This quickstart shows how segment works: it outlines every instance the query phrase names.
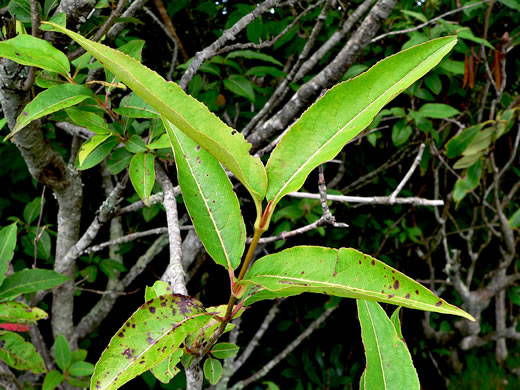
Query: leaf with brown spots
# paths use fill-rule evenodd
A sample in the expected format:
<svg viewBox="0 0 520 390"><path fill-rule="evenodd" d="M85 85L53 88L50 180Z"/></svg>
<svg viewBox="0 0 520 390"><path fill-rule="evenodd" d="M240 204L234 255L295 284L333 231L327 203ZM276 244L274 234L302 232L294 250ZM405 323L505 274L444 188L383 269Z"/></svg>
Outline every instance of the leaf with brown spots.
<svg viewBox="0 0 520 390"><path fill-rule="evenodd" d="M244 277L242 284L260 287L260 291L246 298L245 304L251 304L257 301L301 294L305 292L324 293L336 296L384 302L410 308L455 315L474 320L471 315L439 298L424 286L382 262L351 248L336 249L311 246L297 246L278 253L266 256L256 261Z"/></svg>
<svg viewBox="0 0 520 390"><path fill-rule="evenodd" d="M91 389L116 389L135 377L160 364L179 348L187 336L203 327L211 320L213 313L207 313L199 301L191 297L176 294L172 295L162 295L147 302L143 305L129 318L112 339L97 363L91 381Z"/></svg>

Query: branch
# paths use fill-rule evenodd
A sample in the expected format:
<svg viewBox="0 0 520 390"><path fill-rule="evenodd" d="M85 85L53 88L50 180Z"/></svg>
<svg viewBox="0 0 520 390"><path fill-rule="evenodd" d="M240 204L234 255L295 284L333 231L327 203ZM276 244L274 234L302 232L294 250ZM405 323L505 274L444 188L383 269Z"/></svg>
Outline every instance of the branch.
<svg viewBox="0 0 520 390"><path fill-rule="evenodd" d="M144 6L147 0L134 0L127 9L122 15L122 18L129 18L134 16L136 12ZM126 26L128 24L125 22L118 22L113 25L110 29L107 34L107 38L112 41L117 37Z"/></svg>
<svg viewBox="0 0 520 390"><path fill-rule="evenodd" d="M87 248L82 252L87 254L99 251L109 246L118 245L136 240L140 238L152 235L156 235L161 234L168 233L168 227L160 227L141 232L132 233L115 239L104 242ZM192 224L187 226L180 226L178 230L193 230Z"/></svg>
<svg viewBox="0 0 520 390"><path fill-rule="evenodd" d="M322 4L325 0L320 0L314 4L313 4L308 7L298 15L294 17L290 24L289 24L277 35L271 39L261 42L257 44L251 42L245 43L240 43L224 47L217 52L216 55L222 54L237 50L252 49L260 50L261 49L270 47L286 34L289 30L293 28L303 16L318 6Z"/></svg>
<svg viewBox="0 0 520 390"><path fill-rule="evenodd" d="M327 195L327 200L348 203L372 204L373 205L377 204L384 205L405 204L419 206L444 206L444 200L430 200L417 197L396 198L392 201L389 196L380 196L364 197L354 196L332 195ZM290 197L313 199L320 199L320 195L318 194L295 192L287 194Z"/></svg>
<svg viewBox="0 0 520 390"><path fill-rule="evenodd" d="M166 270L160 280L168 282L171 286L174 293L188 295L185 280L185 273L182 264L181 241L175 194L174 188L169 178L160 165L156 165L156 177L163 190L164 197L162 203L166 210L170 251L170 260Z"/></svg>
<svg viewBox="0 0 520 390"><path fill-rule="evenodd" d="M419 151L412 165L409 170L403 178L399 184L390 196L390 202L394 202L397 196L401 191L410 178L421 161L425 146L424 142L419 146Z"/></svg>
<svg viewBox="0 0 520 390"><path fill-rule="evenodd" d="M394 35L404 34L418 30L423 28L430 24L431 24L438 20L450 15L463 11L463 10L482 5L490 1L491 0L483 0L479 2L467 5L451 10L423 23L420 25L412 28L395 31L382 34L372 39L370 43L374 43L386 37Z"/></svg>
<svg viewBox="0 0 520 390"><path fill-rule="evenodd" d="M114 8L110 15L100 28L99 28L93 36L89 38L92 41L96 42L100 40L107 32L110 28L121 15L124 7L127 1L125 0L119 0L115 9ZM84 48L80 47L67 55L68 59L71 61L79 57L86 52Z"/></svg>

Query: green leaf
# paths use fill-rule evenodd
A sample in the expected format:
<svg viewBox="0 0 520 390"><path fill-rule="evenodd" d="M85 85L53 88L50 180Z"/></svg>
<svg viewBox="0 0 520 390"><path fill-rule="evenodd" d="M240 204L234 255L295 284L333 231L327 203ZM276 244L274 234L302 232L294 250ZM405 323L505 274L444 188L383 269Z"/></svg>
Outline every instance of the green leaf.
<svg viewBox="0 0 520 390"><path fill-rule="evenodd" d="M141 152L134 155L130 161L129 172L131 182L136 192L143 201L148 205L148 200L155 182L155 155L150 153L145 153Z"/></svg>
<svg viewBox="0 0 520 390"><path fill-rule="evenodd" d="M52 46L49 42L32 36L27 34L22 34L8 40L0 42L0 57L7 58L22 65L33 66L50 71L59 73L65 76L70 72L70 64L65 54Z"/></svg>
<svg viewBox="0 0 520 390"><path fill-rule="evenodd" d="M48 318L48 314L40 308L34 307L30 307L25 304L21 302L9 301L11 302L0 302L0 322L5 323L20 323L24 324L29 323L35 323L39 320Z"/></svg>
<svg viewBox="0 0 520 390"><path fill-rule="evenodd" d="M250 304L260 300L295 295L305 292L322 293L342 297L373 300L411 308L461 316L474 321L472 316L439 298L426 288L405 275L372 257L350 248L336 249L312 246L297 246L278 253L266 256L256 261L246 274L242 283L260 286L261 291L247 298L244 304Z"/></svg>
<svg viewBox="0 0 520 390"><path fill-rule="evenodd" d="M40 93L31 101L26 105L22 112L18 117L15 125L12 131L3 141L7 140L31 122L42 117L79 103L91 96L92 94L87 88L81 85L67 84L62 84L50 88Z"/></svg>
<svg viewBox="0 0 520 390"><path fill-rule="evenodd" d="M240 50L229 53L225 58L228 59L239 57L267 62L283 67L282 63L271 56L261 53L250 50Z"/></svg>
<svg viewBox="0 0 520 390"><path fill-rule="evenodd" d="M83 376L87 376L91 375L94 371L94 365L91 363L83 361L79 361L71 364L67 371L70 375L78 377Z"/></svg>
<svg viewBox="0 0 520 390"><path fill-rule="evenodd" d="M84 110L80 108L67 108L65 111L72 121L76 124L80 126L84 127L93 132L99 135L112 134L115 132L110 128L101 115L88 111Z"/></svg>
<svg viewBox="0 0 520 390"><path fill-rule="evenodd" d="M246 71L245 75L248 76L264 76L269 75L273 77L285 77L286 73L282 71L277 68L269 66L258 66L250 68Z"/></svg>
<svg viewBox="0 0 520 390"><path fill-rule="evenodd" d="M398 147L402 145L407 142L409 138L412 133L412 129L410 125L407 125L405 119L400 119L402 120L397 121L392 128L392 141L394 146Z"/></svg>
<svg viewBox="0 0 520 390"><path fill-rule="evenodd" d="M509 220L509 223L510 227L515 228L519 228L520 226L520 209L517 209L513 214Z"/></svg>
<svg viewBox="0 0 520 390"><path fill-rule="evenodd" d="M179 183L185 204L197 233L208 252L215 262L225 267L229 270L234 269L238 266L245 247L246 234L245 225L242 217L238 200L231 183L225 172L217 160L165 119L164 123L175 157Z"/></svg>
<svg viewBox="0 0 520 390"><path fill-rule="evenodd" d="M159 116L158 112L151 106L147 103L140 97L136 94L132 92L132 93L122 99L119 108L114 109L113 111L119 114L132 118L155 118Z"/></svg>
<svg viewBox="0 0 520 390"><path fill-rule="evenodd" d="M514 286L510 288L509 288L507 294L508 292L508 297L514 305L519 306L520 306L520 286Z"/></svg>
<svg viewBox="0 0 520 390"><path fill-rule="evenodd" d="M93 136L87 141L82 144L78 154L78 162L80 166L83 164L87 157L103 143L112 136L109 134L102 134Z"/></svg>
<svg viewBox="0 0 520 390"><path fill-rule="evenodd" d="M169 383L176 374L180 372L180 370L177 366L183 354L183 350L178 349L161 363L150 370L157 379L163 383Z"/></svg>
<svg viewBox="0 0 520 390"><path fill-rule="evenodd" d="M73 351L72 352L71 356L73 364L74 363L79 361L83 361L86 359L88 352L87 350L83 349L78 349Z"/></svg>
<svg viewBox="0 0 520 390"><path fill-rule="evenodd" d="M148 149L146 145L141 137L136 135L132 135L128 141L126 142L125 146L128 151L132 153L146 152Z"/></svg>
<svg viewBox="0 0 520 390"><path fill-rule="evenodd" d="M390 390L415 389L419 390L420 386L418 376L413 364L411 356L404 341L399 337L393 324L379 304L364 300L357 300L359 319L361 325L363 342L365 350L367 364L364 376L364 383L362 389L379 389Z"/></svg>
<svg viewBox="0 0 520 390"><path fill-rule="evenodd" d="M448 105L439 103L427 103L420 107L418 111L417 111L420 116L429 118L440 119L449 118L454 116L460 113L459 111L452 107Z"/></svg>
<svg viewBox="0 0 520 390"><path fill-rule="evenodd" d="M9 263L12 259L14 255L14 251L16 244L16 238L17 230L16 223L15 223L1 229L0 231L0 285L2 285L8 268Z"/></svg>
<svg viewBox="0 0 520 390"><path fill-rule="evenodd" d="M368 126L379 111L391 100L437 64L456 44L456 37L447 37L434 40L408 49L381 61L360 76L339 84L331 89L300 117L291 127L274 150L267 164L268 186L266 197L274 205L287 193L298 190L303 184L309 173L317 166L335 157L347 142Z"/></svg>
<svg viewBox="0 0 520 390"><path fill-rule="evenodd" d="M450 158L458 157L461 153L462 154L471 143L475 137L482 128L483 124L479 124L465 129L460 133L448 141L446 145L446 156Z"/></svg>
<svg viewBox="0 0 520 390"><path fill-rule="evenodd" d="M30 370L34 373L42 373L46 371L42 357L37 353L34 347L31 343L25 341L23 337L15 333L11 332L0 331L0 360L4 361L9 366L21 371L25 371Z"/></svg>
<svg viewBox="0 0 520 390"><path fill-rule="evenodd" d="M404 336L403 338L400 320L400 311L401 307L397 307L392 314L391 318L390 319L393 325L398 336L404 341Z"/></svg>
<svg viewBox="0 0 520 390"><path fill-rule="evenodd" d="M457 180L454 187L453 194L453 198L456 202L460 202L467 194L475 189L479 184L483 169L483 164L481 159L478 159L476 163L471 166L467 171L465 177Z"/></svg>
<svg viewBox="0 0 520 390"><path fill-rule="evenodd" d="M40 197L36 197L36 198L26 205L23 213L25 222L30 225L35 219L39 216L41 207L41 199Z"/></svg>
<svg viewBox="0 0 520 390"><path fill-rule="evenodd" d="M119 148L114 151L110 156L107 161L107 168L109 172L113 175L115 175L127 168L133 155L124 148Z"/></svg>
<svg viewBox="0 0 520 390"><path fill-rule="evenodd" d="M127 270L125 266L119 261L111 259L103 259L99 264L99 269L110 278L113 279L117 277L117 272L124 272Z"/></svg>
<svg viewBox="0 0 520 390"><path fill-rule="evenodd" d="M145 301L148 301L158 297L162 295L168 295L172 294L172 290L171 286L167 283L159 280L155 282L153 286L151 287L146 286L145 293Z"/></svg>
<svg viewBox="0 0 520 390"><path fill-rule="evenodd" d="M171 147L167 133L163 133L159 138L147 145L148 148L153 150L156 149L170 148Z"/></svg>
<svg viewBox="0 0 520 390"><path fill-rule="evenodd" d="M221 363L219 360L208 357L205 361L203 367L204 375L211 385L215 385L219 381L222 376L223 372L223 368Z"/></svg>
<svg viewBox="0 0 520 390"><path fill-rule="evenodd" d="M69 278L61 274L51 270L41 269L25 269L14 273L5 279L4 283L0 287L0 299L6 299L15 297L21 294L39 291L52 288L61 284L70 279Z"/></svg>
<svg viewBox="0 0 520 390"><path fill-rule="evenodd" d="M44 378L42 390L53 390L59 385L63 382L64 378L63 374L57 370L54 370L47 373Z"/></svg>
<svg viewBox="0 0 520 390"><path fill-rule="evenodd" d="M35 84L40 87L46 89L51 87L57 85L65 84L66 83L63 79L58 73L44 70L37 74L35 81Z"/></svg>
<svg viewBox="0 0 520 390"><path fill-rule="evenodd" d="M200 302L192 298L179 295L165 295L154 299L145 303L130 317L112 339L109 345L100 357L91 380L91 387L98 390L111 389L116 389L135 377L160 363L178 349L187 335L203 327L211 318L212 313L206 313Z"/></svg>
<svg viewBox="0 0 520 390"><path fill-rule="evenodd" d="M168 82L156 73L124 54L118 51L101 44L90 41L80 35L55 24L51 24L55 29L66 34L77 42L99 60L125 84L155 109L206 150L231 171L244 185L252 195L257 209L257 213L261 213L261 202L264 197L267 184L267 179L263 165L259 158L252 157L249 153L250 146L243 136L228 126L207 109L204 105L185 93L176 83Z"/></svg>
<svg viewBox="0 0 520 390"><path fill-rule="evenodd" d="M234 93L238 95L246 98L253 102L255 101L255 96L252 84L248 79L242 76L236 75L231 75L226 79L224 81L224 86L229 90Z"/></svg>
<svg viewBox="0 0 520 390"><path fill-rule="evenodd" d="M61 370L64 371L68 369L72 362L70 346L64 336L60 334L56 338L54 344L54 351L56 363Z"/></svg>
<svg viewBox="0 0 520 390"><path fill-rule="evenodd" d="M93 167L102 162L115 147L119 144L119 140L114 137L110 137L103 142L94 150L87 156L82 164L77 163L76 168L79 170L84 170L89 169Z"/></svg>
<svg viewBox="0 0 520 390"><path fill-rule="evenodd" d="M238 352L240 348L236 345L231 343L218 343L213 346L210 352L212 356L218 359L224 359L226 358L235 356Z"/></svg>

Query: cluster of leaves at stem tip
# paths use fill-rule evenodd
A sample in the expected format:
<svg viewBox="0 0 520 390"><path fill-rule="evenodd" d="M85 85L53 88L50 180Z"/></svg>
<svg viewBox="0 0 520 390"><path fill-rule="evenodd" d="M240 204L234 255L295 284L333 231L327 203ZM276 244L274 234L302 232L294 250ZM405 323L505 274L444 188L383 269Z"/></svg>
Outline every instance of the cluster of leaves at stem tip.
<svg viewBox="0 0 520 390"><path fill-rule="evenodd" d="M215 343L220 335L232 328L231 319L242 314L243 308L258 301L310 292L357 299L362 335L366 349L367 365L361 380L362 388L387 388L387 382L408 389L419 388L419 382L409 353L401 335L397 310L390 319L376 301L416 309L456 315L472 320L472 316L446 302L418 283L382 262L354 249L336 249L314 246L298 246L260 258L248 268L259 238L268 228L273 211L282 197L300 188L313 169L336 156L347 143L369 125L376 115L387 103L434 67L456 45L457 37L450 36L423 43L386 58L361 75L337 85L328 91L293 124L272 153L266 165L248 153L251 147L240 133L228 126L199 102L184 92L177 84L169 82L140 63L141 43L131 42L116 50L89 40L65 28L61 23L44 23L43 28L66 34L86 50L84 55L73 61L74 73L66 56L45 41L24 34L0 43L0 55L22 64L41 68L35 83L43 89L25 108L8 138L14 135L32 121L51 114L88 129L93 135L80 147L75 166L81 170L93 167L108 157L108 168L113 175L127 169L135 191L145 203L149 200L155 181L155 166L158 160L174 160L184 201L195 228L207 252L216 263L225 267L230 276L231 297L227 305L206 308L194 298L171 293L171 287L161 281L146 290L146 302L125 323L113 338L96 365L91 381L92 389L115 389L149 369L162 382L168 382L181 369L205 357L204 372L210 383L217 383L222 374L221 359L236 354L239 347L228 343ZM83 83L78 71L87 66L104 68L107 81L102 82L107 96L112 88L128 88L132 91L114 108L104 95L98 96ZM250 192L256 206L257 215L252 242L245 256L246 230L237 196L223 166ZM146 134L140 126L130 126L136 118L149 120L150 126ZM234 272L241 265L239 276Z"/></svg>

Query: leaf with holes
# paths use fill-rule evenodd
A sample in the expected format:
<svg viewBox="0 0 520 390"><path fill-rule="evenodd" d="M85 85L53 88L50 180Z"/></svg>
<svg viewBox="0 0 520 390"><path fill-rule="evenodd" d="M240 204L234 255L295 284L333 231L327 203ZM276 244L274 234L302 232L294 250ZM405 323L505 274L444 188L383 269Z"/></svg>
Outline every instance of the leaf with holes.
<svg viewBox="0 0 520 390"><path fill-rule="evenodd" d="M46 371L42 357L37 353L34 347L31 343L25 341L23 337L15 333L3 331L0 331L0 360L4 361L6 364L18 370L25 371L30 370L34 373L42 373Z"/></svg>
<svg viewBox="0 0 520 390"><path fill-rule="evenodd" d="M319 165L335 157L347 142L368 126L379 111L390 101L405 89L435 66L453 47L457 41L456 36L437 39L418 45L386 58L359 76L337 85L331 89L303 114L291 127L274 150L266 166L268 178L267 200L275 204L287 193L298 190L303 184L310 172Z"/></svg>
<svg viewBox="0 0 520 390"><path fill-rule="evenodd" d="M225 172L217 160L174 126L171 122L164 120L164 124L175 156L179 183L185 204L192 220L197 233L209 254L216 262L229 270L234 269L238 266L245 247L246 234L244 221L242 217L238 200L231 183Z"/></svg>
<svg viewBox="0 0 520 390"><path fill-rule="evenodd" d="M118 388L130 380L162 362L178 349L188 335L201 328L211 319L213 313L206 313L200 302L190 297L179 295L162 295L145 303L129 318L112 339L109 345L100 357L91 380L91 388L101 390Z"/></svg>
<svg viewBox="0 0 520 390"><path fill-rule="evenodd" d="M14 251L16 244L17 235L17 231L16 222L10 225L5 227L0 230L0 285L2 284L5 278L9 263L12 259L14 255Z"/></svg>
<svg viewBox="0 0 520 390"><path fill-rule="evenodd" d="M129 172L131 182L136 192L143 201L149 206L149 198L155 182L155 158L154 154L141 152L134 155L130 161Z"/></svg>
<svg viewBox="0 0 520 390"><path fill-rule="evenodd" d="M246 298L244 304L250 304L259 300L296 295L306 292L322 293L337 296L378 301L411 308L455 315L474 320L471 315L439 298L426 288L405 275L372 257L350 248L335 249L313 246L297 246L278 253L266 256L256 261L246 274L241 283L259 286L261 290Z"/></svg>
<svg viewBox="0 0 520 390"><path fill-rule="evenodd" d="M21 113L18 117L15 125L10 134L5 137L4 141L10 138L15 134L26 126L32 121L66 108L77 104L88 98L93 96L92 92L84 86L71 84L62 84L50 88L40 93L26 105Z"/></svg>
<svg viewBox="0 0 520 390"><path fill-rule="evenodd" d="M59 73L65 76L70 72L70 65L69 61L64 53L55 48L48 42L42 39L37 38L27 34L20 34L13 38L5 41L0 41L0 57L7 58L22 65L33 66L50 71Z"/></svg>
<svg viewBox="0 0 520 390"><path fill-rule="evenodd" d="M212 113L204 105L185 93L176 83L168 82L159 75L125 54L99 43L93 42L71 31L56 24L44 22L55 30L64 33L74 40L97 59L147 103L212 155L234 174L244 185L252 195L257 209L257 214L261 214L261 202L264 198L267 185L267 179L264 167L260 159L254 157L249 154L250 145L241 134L228 126Z"/></svg>
<svg viewBox="0 0 520 390"><path fill-rule="evenodd" d="M357 301L359 320L361 325L363 342L365 350L367 365L361 383L360 389L375 389L388 390L415 389L419 390L420 386L418 376L413 364L411 356L404 341L399 336L392 322L378 303L361 299Z"/></svg>

